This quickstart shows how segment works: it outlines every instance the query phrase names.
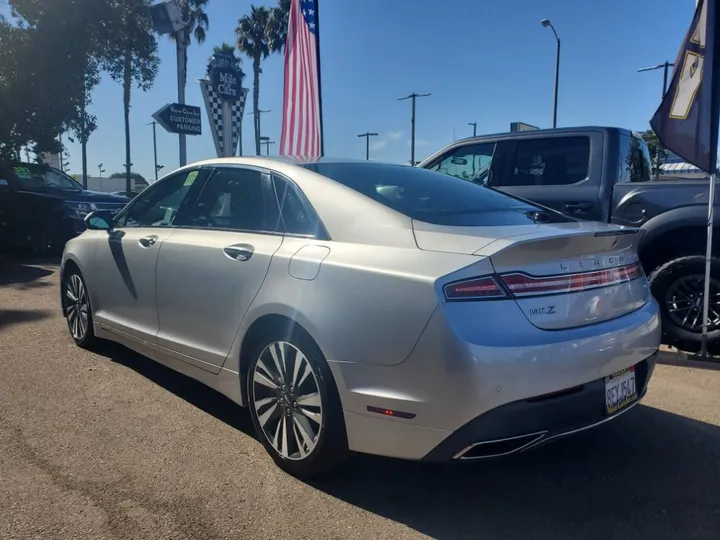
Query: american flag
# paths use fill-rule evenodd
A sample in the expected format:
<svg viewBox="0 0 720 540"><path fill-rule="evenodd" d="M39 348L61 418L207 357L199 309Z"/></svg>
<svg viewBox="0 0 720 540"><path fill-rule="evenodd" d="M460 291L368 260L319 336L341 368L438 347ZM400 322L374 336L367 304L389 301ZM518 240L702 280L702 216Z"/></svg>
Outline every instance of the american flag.
<svg viewBox="0 0 720 540"><path fill-rule="evenodd" d="M283 120L280 151L280 155L316 158L323 154L322 131L321 96L318 51L318 23L317 8L318 0L291 0L285 58Z"/></svg>

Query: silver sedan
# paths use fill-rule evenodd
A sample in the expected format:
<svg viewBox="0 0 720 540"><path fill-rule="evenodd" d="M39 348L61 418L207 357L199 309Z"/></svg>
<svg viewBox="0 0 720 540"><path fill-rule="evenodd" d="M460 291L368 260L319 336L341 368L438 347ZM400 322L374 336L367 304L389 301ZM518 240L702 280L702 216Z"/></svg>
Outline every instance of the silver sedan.
<svg viewBox="0 0 720 540"><path fill-rule="evenodd" d="M80 347L91 347L99 339L113 340L202 382L249 409L260 441L279 466L293 475L307 476L329 470L352 451L416 460L471 460L522 452L553 439L606 422L632 408L643 397L652 374L660 340L658 312L636 254L638 233L633 229L575 220L553 211L447 175L412 167L368 162L322 160L310 162L257 158L202 161L182 168L147 188L115 216L99 211L86 216L87 231L67 243L62 260L62 306L72 338Z"/></svg>

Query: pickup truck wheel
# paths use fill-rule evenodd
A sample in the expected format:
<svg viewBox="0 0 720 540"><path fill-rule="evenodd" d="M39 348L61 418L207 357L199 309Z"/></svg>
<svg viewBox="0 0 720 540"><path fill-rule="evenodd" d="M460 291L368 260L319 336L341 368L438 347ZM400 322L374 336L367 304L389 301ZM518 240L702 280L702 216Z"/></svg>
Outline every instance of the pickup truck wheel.
<svg viewBox="0 0 720 540"><path fill-rule="evenodd" d="M651 273L649 280L652 293L659 305L662 318L664 343L689 352L696 352L700 350L702 335L705 257L700 255L682 257L666 262ZM711 271L708 340L708 349L717 349L720 345L720 259L714 257L711 262Z"/></svg>

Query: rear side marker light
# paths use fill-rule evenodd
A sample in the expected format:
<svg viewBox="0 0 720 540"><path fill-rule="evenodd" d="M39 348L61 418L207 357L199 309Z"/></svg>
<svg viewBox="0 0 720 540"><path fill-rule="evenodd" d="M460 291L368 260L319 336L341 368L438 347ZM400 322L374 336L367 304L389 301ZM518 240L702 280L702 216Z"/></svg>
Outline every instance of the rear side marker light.
<svg viewBox="0 0 720 540"><path fill-rule="evenodd" d="M537 296L577 292L626 283L644 276L642 265L638 262L629 265L594 271L550 276L534 276L519 272L507 273L499 276L502 286L498 282L494 276L483 276L450 283L445 285L443 289L447 301L505 299L503 298Z"/></svg>
<svg viewBox="0 0 720 540"><path fill-rule="evenodd" d="M370 406L367 406L367 410L370 412L384 415L394 417L406 419L411 419L415 418L416 414L400 411Z"/></svg>
<svg viewBox="0 0 720 540"><path fill-rule="evenodd" d="M507 295L498 285L493 277L481 277L468 280L450 283L444 286L444 292L447 300L464 300L487 299L496 299L505 298Z"/></svg>
<svg viewBox="0 0 720 540"><path fill-rule="evenodd" d="M626 266L573 274L537 277L521 273L506 274L502 276L503 283L514 296L519 297L577 292L616 285L628 282L643 276L643 271L639 262Z"/></svg>

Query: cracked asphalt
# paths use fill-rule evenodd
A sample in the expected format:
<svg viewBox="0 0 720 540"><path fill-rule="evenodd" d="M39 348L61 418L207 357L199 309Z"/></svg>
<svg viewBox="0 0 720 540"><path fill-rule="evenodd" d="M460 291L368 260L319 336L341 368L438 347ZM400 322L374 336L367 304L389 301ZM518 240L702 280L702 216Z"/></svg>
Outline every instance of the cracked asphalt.
<svg viewBox="0 0 720 540"><path fill-rule="evenodd" d="M720 368L709 365L687 366L681 356L666 353L643 404L612 423L521 456L469 465L427 465L356 455L341 472L309 485L279 472L253 435L248 413L206 387L121 347L109 344L96 354L74 347L58 309L58 266L0 264L0 538L5 539L325 539L596 539L720 539Z"/></svg>

